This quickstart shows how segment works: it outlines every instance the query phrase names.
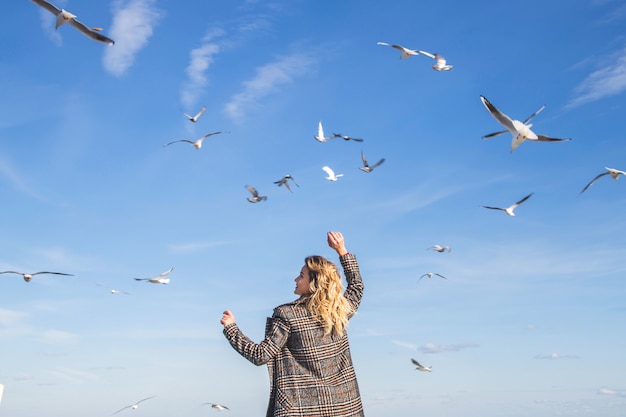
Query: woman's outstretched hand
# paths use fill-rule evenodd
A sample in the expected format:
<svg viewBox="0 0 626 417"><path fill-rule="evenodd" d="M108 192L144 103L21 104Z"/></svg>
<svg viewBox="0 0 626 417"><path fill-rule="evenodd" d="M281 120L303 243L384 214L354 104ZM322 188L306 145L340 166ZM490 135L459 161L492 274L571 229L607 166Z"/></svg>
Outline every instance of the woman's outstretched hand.
<svg viewBox="0 0 626 417"><path fill-rule="evenodd" d="M345 249L344 239L341 233L332 231L327 233L327 237L328 245L337 252L339 256L342 256L349 252Z"/></svg>
<svg viewBox="0 0 626 417"><path fill-rule="evenodd" d="M230 324L235 323L235 318L231 311L227 310L223 312L223 315L220 321L220 322L224 327Z"/></svg>

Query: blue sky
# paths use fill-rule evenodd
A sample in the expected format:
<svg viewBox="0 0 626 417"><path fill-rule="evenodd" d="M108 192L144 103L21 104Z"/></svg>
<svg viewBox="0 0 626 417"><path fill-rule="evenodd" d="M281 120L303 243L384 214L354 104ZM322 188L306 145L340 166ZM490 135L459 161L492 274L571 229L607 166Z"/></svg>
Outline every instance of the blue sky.
<svg viewBox="0 0 626 417"><path fill-rule="evenodd" d="M0 275L0 382L5 385L0 417L106 416L145 397L155 397L119 415L202 416L217 412L200 404L211 401L228 405L232 417L263 414L269 390L266 367L255 367L236 354L221 334L221 311L231 308L244 332L258 342L274 306L294 299L294 280L306 255L335 256L324 241L327 230L340 230L360 263L367 291L349 330L352 352L367 415L496 416L526 417L597 415L622 417L626 402L625 363L626 273L626 179L604 176L581 196L580 190L606 167L626 170L623 116L626 109L626 6L618 0L536 1L267 1L59 0L55 2L117 42L110 47L94 42L67 24L54 31L54 17L30 1L22 0L6 10L0 33L0 193L4 202L0 225L0 271L61 271L75 276L37 276L29 283L12 274ZM564 143L524 143L511 154L511 134L484 141L481 136L502 128L480 103L480 94L513 119L522 120L543 105L547 106L533 121L534 132L572 140ZM455 67L451 72L433 72L431 58L416 55L402 61L397 50L376 44L381 41L441 54ZM313 140L320 119L327 130L365 139L362 143L335 139L322 144ZM194 140L214 130L231 132L206 139L200 151L185 143L162 146L177 139ZM173 267L168 286L137 282L132 278L154 276ZM534 192L512 217L481 205L505 207ZM291 173L299 186L289 191L272 183ZM386 158L371 174L360 171L362 151L370 163ZM257 188L268 200L250 205L247 183ZM324 164L345 175L335 183L325 180ZM208 109L195 125L182 116L204 106ZM432 373L415 372L411 357L434 369ZM435 244L452 246L450 254L426 250ZM428 271L448 277L419 280ZM110 294L107 287L131 294Z"/></svg>

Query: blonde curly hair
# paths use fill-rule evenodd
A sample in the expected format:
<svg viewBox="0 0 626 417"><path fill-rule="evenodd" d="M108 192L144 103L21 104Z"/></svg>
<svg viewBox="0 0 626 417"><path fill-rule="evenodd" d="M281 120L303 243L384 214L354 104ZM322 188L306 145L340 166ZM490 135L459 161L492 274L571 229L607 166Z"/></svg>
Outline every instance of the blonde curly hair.
<svg viewBox="0 0 626 417"><path fill-rule="evenodd" d="M343 295L343 290L342 279L335 264L321 256L313 255L305 258L305 264L308 268L310 281L310 294L305 297L305 301L307 309L313 316L317 320L324 325L325 335L329 334L333 331L340 336L344 334L352 308L347 300Z"/></svg>

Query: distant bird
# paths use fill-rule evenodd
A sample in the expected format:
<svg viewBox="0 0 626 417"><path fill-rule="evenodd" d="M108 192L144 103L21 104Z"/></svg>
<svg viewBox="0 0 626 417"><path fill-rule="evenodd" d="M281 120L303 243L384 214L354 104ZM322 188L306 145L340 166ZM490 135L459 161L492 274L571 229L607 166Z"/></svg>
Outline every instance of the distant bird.
<svg viewBox="0 0 626 417"><path fill-rule="evenodd" d="M420 54L420 51L416 50L409 49L397 44L391 44L384 42L377 42L377 45L388 46L396 49L400 51L401 53L401 59L405 59L409 57L410 56L416 56Z"/></svg>
<svg viewBox="0 0 626 417"><path fill-rule="evenodd" d="M289 184L288 180L291 180L295 185L299 187L299 186L295 181L293 177L289 174L288 174L279 180L274 182L275 185L276 183L279 187L283 185L290 191L292 191Z"/></svg>
<svg viewBox="0 0 626 417"><path fill-rule="evenodd" d="M267 196L259 196L259 194L257 190L253 187L249 185L245 186L252 195L252 197L248 197L247 200L252 203L257 203L261 201L267 200Z"/></svg>
<svg viewBox="0 0 626 417"><path fill-rule="evenodd" d="M358 142L363 142L363 139L359 138L354 138L349 136L336 133L333 133L333 138L341 138L345 140L346 141L350 141L350 140Z"/></svg>
<svg viewBox="0 0 626 417"><path fill-rule="evenodd" d="M0 403L1 405L3 393L4 387L4 385L2 384L0 384Z"/></svg>
<svg viewBox="0 0 626 417"><path fill-rule="evenodd" d="M26 282L30 282L33 277L37 275L44 274L50 274L66 276L73 276L75 275L65 273L44 271L32 273L25 273L14 271L3 271L5 272L0 272L0 274L10 273L14 274L21 275Z"/></svg>
<svg viewBox="0 0 626 417"><path fill-rule="evenodd" d="M373 165L371 167L368 163L363 152L361 154L363 165L363 167L358 168L363 171L368 173L372 171L377 167L382 164L385 160L385 158L383 158Z"/></svg>
<svg viewBox="0 0 626 417"><path fill-rule="evenodd" d="M529 122L537 115L542 111L545 109L545 105L543 105L536 111L528 117L522 122L525 125L529 128L533 127L532 126ZM483 140L491 139L492 138L508 132L508 130L501 130L503 131L499 131L488 134L482 137Z"/></svg>
<svg viewBox="0 0 626 417"><path fill-rule="evenodd" d="M416 360L412 358L411 360L414 365L416 366L416 370L418 370L424 372L432 372L432 365L431 367L427 367L422 365Z"/></svg>
<svg viewBox="0 0 626 417"><path fill-rule="evenodd" d="M112 294L125 294L130 295L129 293L124 291L111 288L108 287L101 284L95 284L101 287L105 288Z"/></svg>
<svg viewBox="0 0 626 417"><path fill-rule="evenodd" d="M55 29L57 29L65 23L69 23L80 31L85 35L99 42L109 45L113 45L115 41L99 33L102 28L90 28L85 25L76 19L77 16L63 9L59 9L51 3L45 0L30 0L34 3L50 12L56 16L56 22Z"/></svg>
<svg viewBox="0 0 626 417"><path fill-rule="evenodd" d="M326 172L328 176L326 178L327 180L332 181L334 182L338 180L338 178L344 176L344 174L335 174L335 173L331 168L327 166L323 166L322 169Z"/></svg>
<svg viewBox="0 0 626 417"><path fill-rule="evenodd" d="M334 136L326 137L325 137L322 123L323 122L319 121L318 126L318 134L314 136L315 139L320 142L325 142L329 140L334 138Z"/></svg>
<svg viewBox="0 0 626 417"><path fill-rule="evenodd" d="M189 115L183 112L184 116L187 117L188 120L195 123L206 110L206 106L204 106L193 116Z"/></svg>
<svg viewBox="0 0 626 417"><path fill-rule="evenodd" d="M211 407L219 411L228 410L229 410L229 408L223 405L219 404L212 403L208 402L209 403L205 403L202 405L211 405Z"/></svg>
<svg viewBox="0 0 626 417"><path fill-rule="evenodd" d="M133 278L137 281L146 281L155 284L167 284L170 282L170 278L165 278L173 271L173 267L168 270L155 277L151 278Z"/></svg>
<svg viewBox="0 0 626 417"><path fill-rule="evenodd" d="M140 403L155 397L153 396L146 398L139 401L138 402L128 406L122 408L114 413L113 414L113 415L117 414L126 409L129 408L134 410L138 408Z"/></svg>
<svg viewBox="0 0 626 417"><path fill-rule="evenodd" d="M220 131L216 132L209 133L196 140L197 141L185 140L178 140L170 142L162 146L164 146L165 147L178 142L183 142L191 144L197 149L200 150L202 146L202 142L207 138L214 135L226 133L230 133L228 132L223 132Z"/></svg>
<svg viewBox="0 0 626 417"><path fill-rule="evenodd" d="M626 172L611 168L607 167L604 167L607 171L600 174L595 177L592 181L587 184L581 192L581 194L587 190L593 183L601 177L606 175L610 175L614 180L618 180L620 174L626 176Z"/></svg>
<svg viewBox="0 0 626 417"><path fill-rule="evenodd" d="M448 279L442 275L437 273L430 272L422 275L418 281L418 282L423 278L425 277L432 278L433 276L437 276L444 279Z"/></svg>
<svg viewBox="0 0 626 417"><path fill-rule="evenodd" d="M482 95L480 97L483 103L492 116L510 132L512 133L513 139L511 146L511 152L513 152L520 144L526 140L530 140L544 142L554 142L569 141L571 138L566 138L562 139L549 137L544 135L538 135L533 132L528 125L518 120L512 120L506 115L502 113Z"/></svg>
<svg viewBox="0 0 626 417"><path fill-rule="evenodd" d="M436 64L432 64L432 68L437 71L447 71L451 70L454 66L446 64L446 59L442 56L438 54L432 54L428 52L419 50L419 54L420 53L431 58L436 60Z"/></svg>
<svg viewBox="0 0 626 417"><path fill-rule="evenodd" d="M429 248L427 248L427 250L431 249L441 253L445 251L450 252L451 250L450 246L441 246L437 244L438 245L434 245Z"/></svg>
<svg viewBox="0 0 626 417"><path fill-rule="evenodd" d="M501 210L504 211L507 215L511 216L515 216L514 210L521 204L523 203L531 197L534 193L531 193L512 205L508 207L504 208L495 207L487 206L481 206L481 207L489 209L497 210Z"/></svg>

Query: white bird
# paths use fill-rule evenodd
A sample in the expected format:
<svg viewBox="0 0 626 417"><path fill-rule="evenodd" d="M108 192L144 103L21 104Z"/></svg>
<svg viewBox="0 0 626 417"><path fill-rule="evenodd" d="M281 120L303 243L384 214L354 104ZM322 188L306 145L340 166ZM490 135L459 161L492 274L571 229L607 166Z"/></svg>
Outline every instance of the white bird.
<svg viewBox="0 0 626 417"><path fill-rule="evenodd" d="M205 403L202 405L211 405L211 407L219 411L228 410L229 410L229 408L225 406L220 404L213 403L207 402L209 403Z"/></svg>
<svg viewBox="0 0 626 417"><path fill-rule="evenodd" d="M432 249L436 251L441 253L445 251L450 252L451 250L450 246L442 246L437 244L435 245L434 245L429 248L427 248L427 250Z"/></svg>
<svg viewBox="0 0 626 417"><path fill-rule="evenodd" d="M538 135L533 132L528 125L518 120L513 120L506 115L502 113L482 95L480 97L482 102L493 117L506 128L512 134L513 138L511 146L511 153L523 142L527 140L546 142L569 141L571 138L554 138L543 135Z"/></svg>
<svg viewBox="0 0 626 417"><path fill-rule="evenodd" d="M398 50L401 52L401 59L405 59L409 57L410 56L416 56L420 54L420 50L415 50L409 49L397 44L391 44L384 42L377 42L377 45L388 46L389 46Z"/></svg>
<svg viewBox="0 0 626 417"><path fill-rule="evenodd" d="M345 140L346 141L350 141L350 140L358 142L363 142L363 139L359 138L355 138L350 136L345 135L336 133L333 133L333 138L341 138Z"/></svg>
<svg viewBox="0 0 626 417"><path fill-rule="evenodd" d="M505 208L486 206L481 206L481 207L489 209L497 210L501 210L505 212L507 215L511 216L515 216L514 210L521 204L523 203L531 197L534 193L531 193L515 203L510 206Z"/></svg>
<svg viewBox="0 0 626 417"><path fill-rule="evenodd" d="M322 169L326 172L328 176L326 178L327 180L332 181L334 182L338 180L338 178L344 176L344 174L335 174L335 173L331 168L327 166L323 166Z"/></svg>
<svg viewBox="0 0 626 417"><path fill-rule="evenodd" d="M34 3L50 12L56 16L56 22L55 29L57 29L65 23L69 23L87 36L99 42L109 45L113 45L115 41L99 33L100 28L90 28L85 25L76 19L77 16L63 9L58 8L46 0L30 0Z"/></svg>
<svg viewBox="0 0 626 417"><path fill-rule="evenodd" d="M129 293L124 291L115 289L105 286L101 284L95 284L101 287L105 288L112 294L125 294L130 295Z"/></svg>
<svg viewBox="0 0 626 417"><path fill-rule="evenodd" d="M411 360L414 365L416 366L416 370L422 371L425 372L432 372L432 366L428 367L422 365L416 360L412 358Z"/></svg>
<svg viewBox="0 0 626 417"><path fill-rule="evenodd" d="M253 187L249 185L244 186L252 195L252 197L248 197L247 200L252 203L257 203L261 201L267 200L267 196L259 196L259 194L257 190Z"/></svg>
<svg viewBox="0 0 626 417"><path fill-rule="evenodd" d="M167 284L170 282L170 278L166 277L173 271L173 267L168 270L162 273L155 277L151 278L133 278L137 281L146 281L155 284Z"/></svg>
<svg viewBox="0 0 626 417"><path fill-rule="evenodd" d="M363 171L368 173L380 165L385 161L385 158L383 158L373 165L371 167L368 163L363 152L362 152L361 156L362 156L363 167L358 168Z"/></svg>
<svg viewBox="0 0 626 417"><path fill-rule="evenodd" d="M521 123L525 124L529 129L533 126L529 122L537 115L542 111L545 109L545 105L543 105L536 111L528 117ZM485 135L481 138L484 140L490 139L492 138L508 132L508 130L502 130Z"/></svg>
<svg viewBox="0 0 626 417"><path fill-rule="evenodd" d="M319 121L318 126L318 134L314 136L315 140L319 141L320 142L325 142L329 140L334 138L334 136L326 137L324 136L324 132L323 128L322 123L323 122Z"/></svg>
<svg viewBox="0 0 626 417"><path fill-rule="evenodd" d="M442 275L437 273L430 272L422 275L418 281L418 282L424 277L432 278L433 276L437 276L444 279L448 279Z"/></svg>
<svg viewBox="0 0 626 417"><path fill-rule="evenodd" d="M274 182L275 185L276 183L279 187L283 185L290 191L292 191L288 182L289 179L291 179L294 184L299 187L300 186L296 183L294 178L289 174L288 174L279 180Z"/></svg>
<svg viewBox="0 0 626 417"><path fill-rule="evenodd" d="M200 150L202 146L202 142L207 138L214 135L226 133L230 133L228 132L223 132L220 131L216 132L209 133L196 140L197 141L185 140L178 140L170 142L162 146L164 146L165 147L178 142L183 142L191 144L197 149Z"/></svg>
<svg viewBox="0 0 626 417"><path fill-rule="evenodd" d="M140 403L155 397L153 396L146 398L139 401L138 402L128 406L122 408L114 413L112 414L114 415L128 408L132 409L134 410L138 408Z"/></svg>
<svg viewBox="0 0 626 417"><path fill-rule="evenodd" d="M190 121L196 123L199 118L206 110L206 106L204 106L193 116L189 115L183 112L184 116L188 118Z"/></svg>
<svg viewBox="0 0 626 417"><path fill-rule="evenodd" d="M626 172L618 170L613 168L605 167L607 171L600 174L595 177L592 181L587 184L581 192L581 194L587 190L593 183L601 177L606 175L610 175L614 180L618 180L620 174L626 176Z"/></svg>
<svg viewBox="0 0 626 417"><path fill-rule="evenodd" d="M14 274L21 275L26 282L30 282L33 277L37 275L44 274L50 274L66 276L73 276L75 275L65 273L44 271L32 273L26 273L14 271L2 271L4 272L0 272L0 274L10 273Z"/></svg>
<svg viewBox="0 0 626 417"><path fill-rule="evenodd" d="M431 58L436 60L436 64L432 64L432 68L437 71L447 71L451 70L454 66L446 64L446 59L442 56L438 54L434 54L424 51L420 50L419 53L420 53Z"/></svg>

